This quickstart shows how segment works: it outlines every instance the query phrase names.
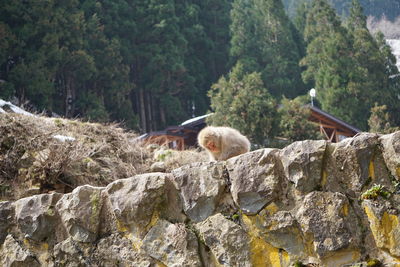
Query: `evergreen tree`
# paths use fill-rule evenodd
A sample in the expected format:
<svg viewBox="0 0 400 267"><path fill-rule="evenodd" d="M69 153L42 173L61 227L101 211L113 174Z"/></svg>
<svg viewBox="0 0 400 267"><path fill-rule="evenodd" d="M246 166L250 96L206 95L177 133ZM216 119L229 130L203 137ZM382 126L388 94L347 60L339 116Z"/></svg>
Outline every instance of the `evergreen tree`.
<svg viewBox="0 0 400 267"><path fill-rule="evenodd" d="M51 98L54 88L52 81L54 71L53 64L51 61L53 53L52 46L47 44L50 38L49 27L51 26L52 2L42 1L27 2L18 0L16 1L5 1L1 2L0 17L0 35L5 38L0 38L0 71L1 88L4 93L0 94L6 97L17 96L20 103L28 101L39 108L42 109L51 104L52 100Z"/></svg>
<svg viewBox="0 0 400 267"><path fill-rule="evenodd" d="M280 116L280 120L279 127L280 131L279 136L286 138L291 142L312 139L310 140L322 139L319 130L319 126L315 123L308 120L311 115L310 108L306 105L306 101L303 101L303 97L298 97L292 100L286 98L282 98L281 107L279 110Z"/></svg>
<svg viewBox="0 0 400 267"><path fill-rule="evenodd" d="M371 110L371 115L368 121L369 128L369 132L386 134L391 133L397 131L400 129L400 127L393 127L393 117L387 111L387 106L385 105L379 106L378 107L377 102L374 107Z"/></svg>
<svg viewBox="0 0 400 267"><path fill-rule="evenodd" d="M387 89L379 92L383 95L379 98L383 101L379 105L387 105L387 112L389 113L392 120L392 126L400 126L400 116L397 115L400 114L400 103L399 105L400 97L400 74L398 69L396 65L396 57L392 53L390 46L386 42L382 33L378 33L376 37L377 42L380 49L381 55L383 59L385 68L386 78L382 87Z"/></svg>
<svg viewBox="0 0 400 267"><path fill-rule="evenodd" d="M360 99L355 98L351 91L349 91L347 87L350 79L349 75L354 68L354 64L351 58L352 48L346 29L343 27L333 8L329 6L326 0L314 0L311 9L308 14L305 30L305 39L307 43L307 55L302 59L301 63L306 69L303 73L303 79L307 82L315 82L315 87L318 91L319 99L323 109L347 122L359 125L357 107L362 104Z"/></svg>
<svg viewBox="0 0 400 267"><path fill-rule="evenodd" d="M294 41L289 20L284 11L281 0L234 0L231 15L232 20L231 29L232 36L231 43L231 50L232 62L239 62L243 65L246 72L260 72L264 83L268 85L273 95L277 97L284 95L288 97L293 97L297 95L305 88L300 78L300 70L298 63L300 58L298 49Z"/></svg>
<svg viewBox="0 0 400 267"><path fill-rule="evenodd" d="M196 57L198 67L192 72L192 76L196 78L194 86L198 87L197 94L193 94L193 100L195 104L195 109L196 115L200 115L205 113L209 106L209 101L207 97L207 92L213 83L217 82L220 77L228 72L229 67L229 56L230 36L229 27L231 22L230 15L232 0L194 0L198 7L198 24L194 25L194 29L199 32L194 32L195 36L190 36L186 37L189 43L188 47L189 49L186 58L191 61ZM190 68L191 63L186 66Z"/></svg>
<svg viewBox="0 0 400 267"><path fill-rule="evenodd" d="M269 140L275 136L278 122L277 106L275 101L263 84L260 73L255 73L247 74L242 66L239 62L230 73L228 79L222 77L217 83L213 85L209 93L213 115L209 117L208 122L214 125L219 126L225 125L235 128L250 138L252 142L261 145L265 145Z"/></svg>
<svg viewBox="0 0 400 267"><path fill-rule="evenodd" d="M388 90L387 83L387 78L384 61L377 43L368 30L366 24L366 17L358 0L353 0L349 18L347 23L352 42L352 58L354 61L354 67L352 70L348 87L349 90L359 102L357 118L359 122L358 126L363 129L367 129L367 123L371 109L375 102L383 104L386 100L384 97L384 91Z"/></svg>

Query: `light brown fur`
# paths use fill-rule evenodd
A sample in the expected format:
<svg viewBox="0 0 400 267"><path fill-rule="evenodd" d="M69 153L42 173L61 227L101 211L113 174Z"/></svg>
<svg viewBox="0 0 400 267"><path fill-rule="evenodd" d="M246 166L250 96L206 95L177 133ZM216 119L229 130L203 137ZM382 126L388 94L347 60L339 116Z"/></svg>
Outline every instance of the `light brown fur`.
<svg viewBox="0 0 400 267"><path fill-rule="evenodd" d="M209 126L200 131L198 138L198 143L202 148L206 149L209 154L211 161L217 161L226 160L230 158L250 151L250 143L248 139L237 130L229 127L219 127Z"/></svg>

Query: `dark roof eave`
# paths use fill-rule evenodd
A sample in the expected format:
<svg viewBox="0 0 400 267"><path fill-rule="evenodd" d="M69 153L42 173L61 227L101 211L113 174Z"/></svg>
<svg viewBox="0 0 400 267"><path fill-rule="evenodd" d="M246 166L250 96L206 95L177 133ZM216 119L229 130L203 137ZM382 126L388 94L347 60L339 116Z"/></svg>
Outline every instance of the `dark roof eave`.
<svg viewBox="0 0 400 267"><path fill-rule="evenodd" d="M348 124L341 120L326 112L314 106L309 106L311 110L324 116L345 127L351 130L356 133L358 133L362 132L361 130Z"/></svg>

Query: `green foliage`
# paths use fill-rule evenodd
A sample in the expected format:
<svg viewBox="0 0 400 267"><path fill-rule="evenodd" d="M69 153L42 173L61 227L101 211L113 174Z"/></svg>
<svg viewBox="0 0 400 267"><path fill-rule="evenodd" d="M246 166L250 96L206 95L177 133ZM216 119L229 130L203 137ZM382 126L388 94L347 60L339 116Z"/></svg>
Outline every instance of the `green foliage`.
<svg viewBox="0 0 400 267"><path fill-rule="evenodd" d="M379 195L380 196L386 199L390 197L390 192L387 191L384 186L380 185L374 184L371 188L366 191L361 195L361 199L377 199Z"/></svg>
<svg viewBox="0 0 400 267"><path fill-rule="evenodd" d="M293 266L294 267L304 267L307 265L305 265L301 262L300 261L296 261Z"/></svg>
<svg viewBox="0 0 400 267"><path fill-rule="evenodd" d="M397 0L360 0L360 2L365 11L365 15L369 16L373 16L378 18L384 15L389 19L393 21L397 18L400 12L400 8L398 4ZM329 0L329 3L334 7L336 11L339 15L344 17L348 16L350 12L349 9L351 5L352 0ZM309 3L313 0L283 0L288 15L292 18L295 16L295 12L299 5L303 4L304 2Z"/></svg>
<svg viewBox="0 0 400 267"><path fill-rule="evenodd" d="M249 73L256 72L260 72L263 81L268 87L272 95L279 98L283 95L290 97L295 97L304 90L304 85L301 80L300 71L298 64L300 57L299 49L294 40L292 25L286 15L282 4L280 0L269 0L265 1L251 0L234 0L231 15L232 20L231 29L232 36L231 43L231 51L232 61L235 65L238 62L243 65L244 70Z"/></svg>
<svg viewBox="0 0 400 267"><path fill-rule="evenodd" d="M367 262L367 267L377 267L382 266L382 263L377 259L369 259Z"/></svg>
<svg viewBox="0 0 400 267"><path fill-rule="evenodd" d="M333 8L329 6L327 0L315 0L307 16L307 21L304 34L307 44L307 54L300 63L307 69L302 74L305 82L313 82L319 93L318 98L322 105L322 109L345 121L350 123L365 131L368 127L367 123L372 108L376 101L380 106L389 102L394 111L400 108L398 104L393 103L400 89L398 84L393 82L393 77L396 77L394 68L389 67L386 59L390 53L382 49L383 44L373 38L366 27L366 18L358 0L353 0L349 18L347 22L347 28L343 27ZM392 69L392 74L387 73ZM390 108L390 113L395 114Z"/></svg>
<svg viewBox="0 0 400 267"><path fill-rule="evenodd" d="M388 2L354 0L350 11L350 0L285 0L292 16L297 12L293 22L289 21L280 0L167 0L139 1L117 0L89 1L66 0L62 1L48 0L26 1L2 1L0 12L0 97L9 100L16 97L20 103L28 102L39 110L48 110L67 117L84 117L92 120L121 122L130 128L147 132L178 123L193 115L202 115L210 106L206 91L233 66L241 65L243 75L236 80L247 83L246 90L255 95L244 95L239 91L230 97L236 101L217 104L216 94L211 106L228 106L235 112L243 113L242 119L233 119L230 123L255 132L253 138L261 142L274 135L275 123L267 123L261 110L267 110L267 116L275 116L271 107L283 96L293 99L312 87L317 88L319 100L324 110L365 130L375 101L379 107L385 105L392 128L400 125L398 97L400 93L400 79L394 58L382 35L372 38L365 26L365 16L361 7L378 9L385 7ZM333 4L340 14L351 14L344 25L329 4ZM218 81L217 85L234 83L230 78ZM396 8L391 7L384 14L391 15ZM252 103L243 112L245 103ZM264 123L256 127L257 120ZM250 122L255 124L247 129Z"/></svg>
<svg viewBox="0 0 400 267"><path fill-rule="evenodd" d="M4 2L0 11L0 97L9 99L15 96L21 102L28 101L39 109L46 109L68 117L80 116L102 121L107 120L122 122L128 127L145 131L153 130L177 123L185 119L194 112L199 115L207 110L208 104L206 93L211 84L227 71L229 36L229 24L230 0L222 1L128 1L124 0L86 1L69 0L65 1L38 1L28 2L17 0Z"/></svg>
<svg viewBox="0 0 400 267"><path fill-rule="evenodd" d="M277 110L277 104L263 84L260 73L246 73L243 69L242 65L238 64L233 69L228 78L222 77L217 83L213 85L209 93L211 100L211 107L214 114L208 118L208 122L217 126L229 126L237 129L245 135L249 137L253 143L262 145L268 142L269 139L275 136L277 128L278 117Z"/></svg>
<svg viewBox="0 0 400 267"><path fill-rule="evenodd" d="M371 110L371 115L368 121L369 129L370 132L388 134L396 131L399 130L399 127L393 127L393 120L390 115L387 111L387 106L385 105L379 106L378 107L377 102L374 107Z"/></svg>
<svg viewBox="0 0 400 267"><path fill-rule="evenodd" d="M305 105L304 101L301 101L301 98L297 98L293 100L285 98L281 102L282 106L279 110L280 116L280 122L279 126L280 132L279 136L289 139L291 142L296 141L311 139L312 140L321 139L318 125L308 120L310 116L311 112L308 106Z"/></svg>

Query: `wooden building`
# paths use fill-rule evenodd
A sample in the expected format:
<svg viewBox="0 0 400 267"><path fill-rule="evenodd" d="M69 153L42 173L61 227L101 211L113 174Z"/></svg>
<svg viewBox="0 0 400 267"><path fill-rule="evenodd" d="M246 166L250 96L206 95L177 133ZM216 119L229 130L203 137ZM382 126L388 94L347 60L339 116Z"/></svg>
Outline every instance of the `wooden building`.
<svg viewBox="0 0 400 267"><path fill-rule="evenodd" d="M201 129L203 129L207 125L205 121L207 117L212 114L209 114L191 119L184 122L178 126L171 126L162 131L151 132L139 137L147 143L152 143L178 150L183 150L192 147L197 147L197 136ZM320 130L325 139L332 142L338 142L348 137L351 137L362 131L329 114L314 106L309 106L311 113L309 120L319 124Z"/></svg>
<svg viewBox="0 0 400 267"><path fill-rule="evenodd" d="M147 143L152 143L168 147L173 149L182 150L193 147L197 147L197 136L201 129L207 126L205 121L209 114L193 118L184 122L178 126L171 126L162 131L156 131L145 134L139 137Z"/></svg>
<svg viewBox="0 0 400 267"><path fill-rule="evenodd" d="M309 106L311 113L309 120L315 122L319 124L320 130L323 135L328 141L334 142L339 142L344 139L355 135L362 131L354 127L328 113L323 111L315 106Z"/></svg>

